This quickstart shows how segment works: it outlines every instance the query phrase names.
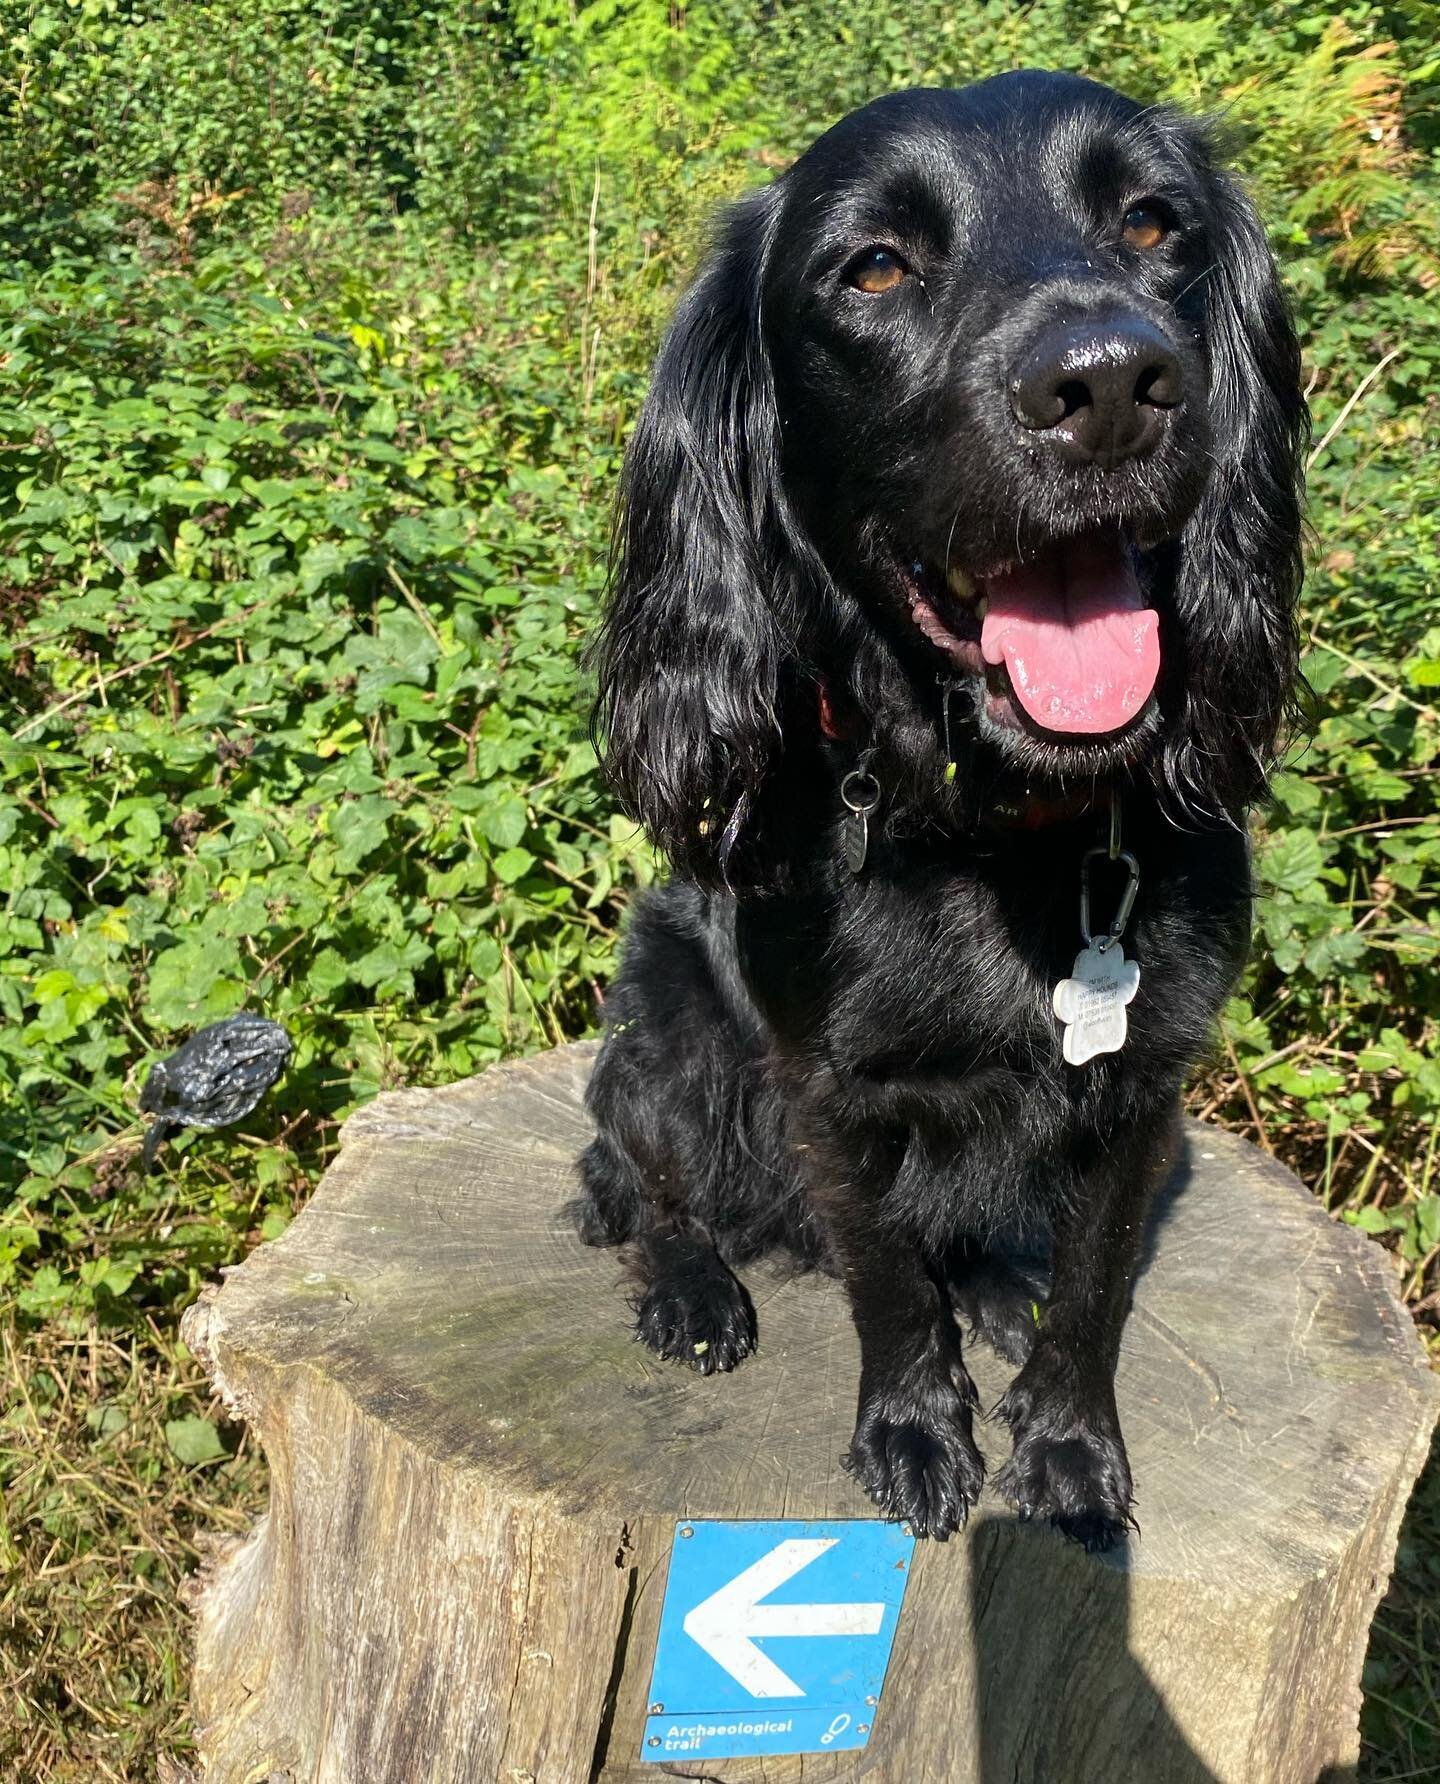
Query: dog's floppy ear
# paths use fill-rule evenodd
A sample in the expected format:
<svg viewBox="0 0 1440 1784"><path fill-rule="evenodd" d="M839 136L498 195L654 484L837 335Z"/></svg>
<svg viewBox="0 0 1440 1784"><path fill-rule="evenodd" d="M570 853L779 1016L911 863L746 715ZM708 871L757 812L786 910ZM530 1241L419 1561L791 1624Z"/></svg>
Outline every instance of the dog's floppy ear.
<svg viewBox="0 0 1440 1784"><path fill-rule="evenodd" d="M599 675L595 728L603 764L627 808L683 874L712 884L727 880L746 855L763 784L780 744L781 675L785 657L776 611L783 529L778 513L778 427L771 376L761 337L759 291L777 195L773 187L744 200L729 213L709 258L670 324L627 456L608 607L591 659Z"/></svg>
<svg viewBox="0 0 1440 1784"><path fill-rule="evenodd" d="M1186 709L1167 757L1168 778L1177 797L1194 815L1240 819L1245 807L1263 795L1279 740L1294 711L1299 670L1296 604L1302 577L1303 454L1309 432L1297 340L1262 226L1248 198L1229 175L1212 167L1207 170L1209 264L1205 278L1205 345L1208 362L1213 468L1206 492L1183 535L1176 598L1187 646Z"/></svg>

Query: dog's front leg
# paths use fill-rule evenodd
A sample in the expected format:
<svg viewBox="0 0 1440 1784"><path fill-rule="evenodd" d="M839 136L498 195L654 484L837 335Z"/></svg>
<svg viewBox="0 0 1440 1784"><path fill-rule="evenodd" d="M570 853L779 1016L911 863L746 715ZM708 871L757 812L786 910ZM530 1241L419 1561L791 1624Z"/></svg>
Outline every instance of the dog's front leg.
<svg viewBox="0 0 1440 1784"><path fill-rule="evenodd" d="M881 1218L881 1199L895 1172L894 1148L878 1135L840 1134L812 1109L797 1125L805 1135L796 1149L816 1207L825 1221L850 1301L861 1348L861 1377L856 1429L844 1464L886 1515L908 1521L916 1534L944 1539L963 1526L983 1484L984 1463L974 1441L972 1424L976 1390L962 1359L960 1339L947 1298L932 1276L918 1246Z"/></svg>
<svg viewBox="0 0 1440 1784"><path fill-rule="evenodd" d="M1051 1288L1031 1355L997 1409L1013 1433L1013 1454L996 1481L1000 1491L1025 1517L1046 1516L1060 1530L1092 1550L1109 1549L1131 1523L1132 1481L1115 1402L1115 1370L1151 1192L1167 1176L1179 1149L1179 1109L1112 1138L1107 1148L1099 1145L1077 1195L1055 1223Z"/></svg>

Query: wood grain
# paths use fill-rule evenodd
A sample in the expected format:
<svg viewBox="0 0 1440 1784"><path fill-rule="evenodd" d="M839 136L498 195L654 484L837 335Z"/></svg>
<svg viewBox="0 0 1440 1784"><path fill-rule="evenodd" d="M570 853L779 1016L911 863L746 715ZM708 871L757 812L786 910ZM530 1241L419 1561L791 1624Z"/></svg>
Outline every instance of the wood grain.
<svg viewBox="0 0 1440 1784"><path fill-rule="evenodd" d="M194 1703L203 1776L217 1784L281 1777L297 1784L616 1784L671 1775L768 1783L861 1778L904 1784L1155 1784L1212 1778L1240 1784L1315 1784L1354 1767L1363 1646L1440 1400L1380 1250L1330 1221L1290 1174L1228 1134L1192 1125L1186 1167L1161 1203L1123 1347L1117 1393L1137 1483L1140 1536L1118 1555L1094 1560L987 1499L965 1539L920 1548L873 1737L864 1752L660 1767L638 1761L646 1693L673 1523L680 1517L868 1517L872 1509L839 1467L854 1408L859 1356L841 1294L832 1282L751 1271L761 1350L734 1375L706 1380L658 1362L631 1341L618 1259L580 1246L562 1213L589 1128L580 1100L593 1051L578 1045L450 1087L383 1096L348 1122L342 1153L300 1219L197 1302L184 1327L229 1404L256 1430L272 1466L272 1506L248 1539L217 1555L198 1595ZM969 1360L987 1406L1004 1390L1008 1368L977 1347ZM982 1426L992 1470L1005 1454L1001 1432Z"/></svg>

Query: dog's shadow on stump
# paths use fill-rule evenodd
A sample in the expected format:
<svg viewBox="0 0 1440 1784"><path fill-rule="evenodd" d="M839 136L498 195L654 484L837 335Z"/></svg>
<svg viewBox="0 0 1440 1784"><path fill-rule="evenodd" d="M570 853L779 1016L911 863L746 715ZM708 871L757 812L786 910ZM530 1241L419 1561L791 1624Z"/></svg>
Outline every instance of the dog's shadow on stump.
<svg viewBox="0 0 1440 1784"><path fill-rule="evenodd" d="M987 1518L975 1528L972 1544L972 1616L977 1675L979 1774L982 1784L1010 1784L1018 1777L1064 1779L1066 1784L1101 1784L1102 1780L1138 1777L1137 1763L1143 1747L1143 1775L1153 1784L1221 1784L1198 1756L1130 1647L1129 1566L1123 1548L1106 1557L1090 1557L1046 1528ZM1002 1646L986 1636L986 1608L1006 1595L1012 1599L1003 1614L1009 1638ZM1016 1593L1031 1598L1024 1644L1014 1643ZM1053 1551L1041 1568L1026 1548L1037 1543Z"/></svg>
<svg viewBox="0 0 1440 1784"><path fill-rule="evenodd" d="M1197 1754L1132 1649L1130 1575L1133 1537L1103 1556L1087 1554L1046 1527L986 1517L973 1530L971 1558L971 1618L976 1670L981 1784L1009 1784L1017 1777L1053 1778L1076 1784L1136 1776L1142 1748L1144 1775L1153 1784L1221 1784L1216 1775ZM1190 1177L1189 1157L1184 1158L1153 1203L1139 1274L1148 1267L1167 1219ZM986 1629L990 1604L1004 1604L1004 1641ZM1015 1598L1031 1601L1017 1618ZM1015 1643L1016 1628L1025 1630L1024 1644ZM1344 1784L1338 1775L1323 1784Z"/></svg>

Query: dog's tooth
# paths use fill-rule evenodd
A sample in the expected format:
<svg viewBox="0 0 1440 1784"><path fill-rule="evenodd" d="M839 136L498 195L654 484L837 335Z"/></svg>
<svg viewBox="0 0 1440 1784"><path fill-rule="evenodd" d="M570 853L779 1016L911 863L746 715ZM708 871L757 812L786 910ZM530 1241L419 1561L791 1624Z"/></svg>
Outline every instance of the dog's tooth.
<svg viewBox="0 0 1440 1784"><path fill-rule="evenodd" d="M988 596L981 594L975 604L975 613L977 618L983 622L988 612Z"/></svg>
<svg viewBox="0 0 1440 1784"><path fill-rule="evenodd" d="M952 567L947 572L947 583L951 593L961 600L970 600L975 594L975 585L971 577L962 568Z"/></svg>

